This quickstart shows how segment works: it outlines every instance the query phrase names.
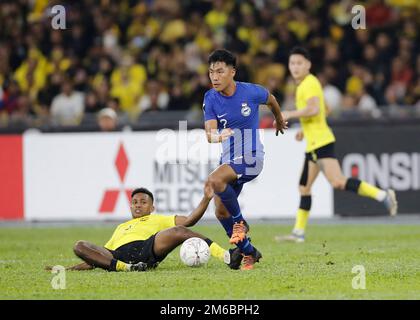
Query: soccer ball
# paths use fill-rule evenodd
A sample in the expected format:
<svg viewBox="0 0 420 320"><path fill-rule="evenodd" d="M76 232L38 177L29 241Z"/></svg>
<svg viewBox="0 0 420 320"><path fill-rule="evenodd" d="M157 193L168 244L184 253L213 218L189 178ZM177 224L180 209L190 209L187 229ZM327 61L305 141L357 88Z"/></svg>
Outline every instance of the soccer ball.
<svg viewBox="0 0 420 320"><path fill-rule="evenodd" d="M210 257L210 250L208 244L202 239L197 237L193 237L188 239L184 241L180 249L180 257L183 263L188 266L193 267L197 267L207 263Z"/></svg>

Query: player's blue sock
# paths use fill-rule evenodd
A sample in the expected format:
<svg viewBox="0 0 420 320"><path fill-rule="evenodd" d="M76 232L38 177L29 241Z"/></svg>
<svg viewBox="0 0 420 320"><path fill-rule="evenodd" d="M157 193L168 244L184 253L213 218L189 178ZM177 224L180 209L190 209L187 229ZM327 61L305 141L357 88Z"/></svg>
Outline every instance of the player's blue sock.
<svg viewBox="0 0 420 320"><path fill-rule="evenodd" d="M220 222L225 230L228 237L230 237L232 236L233 226L234 222L232 217L230 215L230 217L222 219L219 219Z"/></svg>
<svg viewBox="0 0 420 320"><path fill-rule="evenodd" d="M239 204L237 199L237 195L235 191L232 187L232 186L228 184L223 192L216 193L220 198L222 202L225 206L228 211L231 215L233 219L233 222L238 222L245 219L242 216Z"/></svg>
<svg viewBox="0 0 420 320"><path fill-rule="evenodd" d="M246 255L250 255L254 250L254 248L250 242L248 237L247 237L242 241L237 243L237 245L240 249L242 253L244 253Z"/></svg>

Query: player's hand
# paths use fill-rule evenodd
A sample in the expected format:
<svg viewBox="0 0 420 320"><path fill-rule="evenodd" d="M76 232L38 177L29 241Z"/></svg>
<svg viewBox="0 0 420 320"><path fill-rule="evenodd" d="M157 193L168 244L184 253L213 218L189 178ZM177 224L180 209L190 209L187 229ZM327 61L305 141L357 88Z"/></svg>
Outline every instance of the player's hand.
<svg viewBox="0 0 420 320"><path fill-rule="evenodd" d="M234 135L234 131L230 128L226 128L222 130L220 134L221 139L221 143L222 142L226 140L233 135Z"/></svg>
<svg viewBox="0 0 420 320"><path fill-rule="evenodd" d="M302 141L304 137L303 131L301 130L300 130L296 133L295 138L297 141Z"/></svg>
<svg viewBox="0 0 420 320"><path fill-rule="evenodd" d="M276 129L276 136L278 136L278 133L280 130L281 134L284 134L284 130L288 129L288 123L284 118L279 122L278 122L275 120L274 119L273 125Z"/></svg>
<svg viewBox="0 0 420 320"><path fill-rule="evenodd" d="M206 182L204 188L204 197L209 200L211 200L212 199L214 195L214 191L210 183L208 182Z"/></svg>

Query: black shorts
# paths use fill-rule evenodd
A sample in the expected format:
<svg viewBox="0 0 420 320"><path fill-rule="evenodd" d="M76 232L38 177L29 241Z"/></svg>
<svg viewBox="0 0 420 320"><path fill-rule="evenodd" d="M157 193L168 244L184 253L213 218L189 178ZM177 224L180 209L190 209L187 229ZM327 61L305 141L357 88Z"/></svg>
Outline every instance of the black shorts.
<svg viewBox="0 0 420 320"><path fill-rule="evenodd" d="M308 176L308 171L309 161L316 163L318 159L327 158L336 158L335 153L335 142L328 144L305 154L304 166L302 172L300 180L300 185L305 186L307 182Z"/></svg>
<svg viewBox="0 0 420 320"><path fill-rule="evenodd" d="M135 264L139 262L143 262L147 264L149 268L154 268L167 256L160 257L156 256L153 250L154 243L156 234L145 240L134 241L121 246L115 250L109 250L112 254L115 259L122 261L126 263Z"/></svg>

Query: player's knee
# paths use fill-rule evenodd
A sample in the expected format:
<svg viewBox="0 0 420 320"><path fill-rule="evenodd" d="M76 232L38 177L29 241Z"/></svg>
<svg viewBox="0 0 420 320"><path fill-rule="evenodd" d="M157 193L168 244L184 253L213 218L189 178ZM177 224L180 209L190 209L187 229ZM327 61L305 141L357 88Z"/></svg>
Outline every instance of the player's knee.
<svg viewBox="0 0 420 320"><path fill-rule="evenodd" d="M345 180L343 179L334 179L330 181L331 184L334 189L343 190L344 190L345 186Z"/></svg>
<svg viewBox="0 0 420 320"><path fill-rule="evenodd" d="M304 186L300 185L299 188L300 195L310 195L311 193L311 188L307 186Z"/></svg>
<svg viewBox="0 0 420 320"><path fill-rule="evenodd" d="M222 192L225 188L225 184L223 180L220 177L211 175L206 182L206 183L210 184L214 191L217 192Z"/></svg>
<svg viewBox="0 0 420 320"><path fill-rule="evenodd" d="M82 254L84 253L86 246L86 241L80 240L76 242L73 248L74 253L78 256L84 255Z"/></svg>
<svg viewBox="0 0 420 320"><path fill-rule="evenodd" d="M183 226L176 226L175 225L174 230L175 237L179 238L183 238L187 237L190 232L190 231L187 227Z"/></svg>

